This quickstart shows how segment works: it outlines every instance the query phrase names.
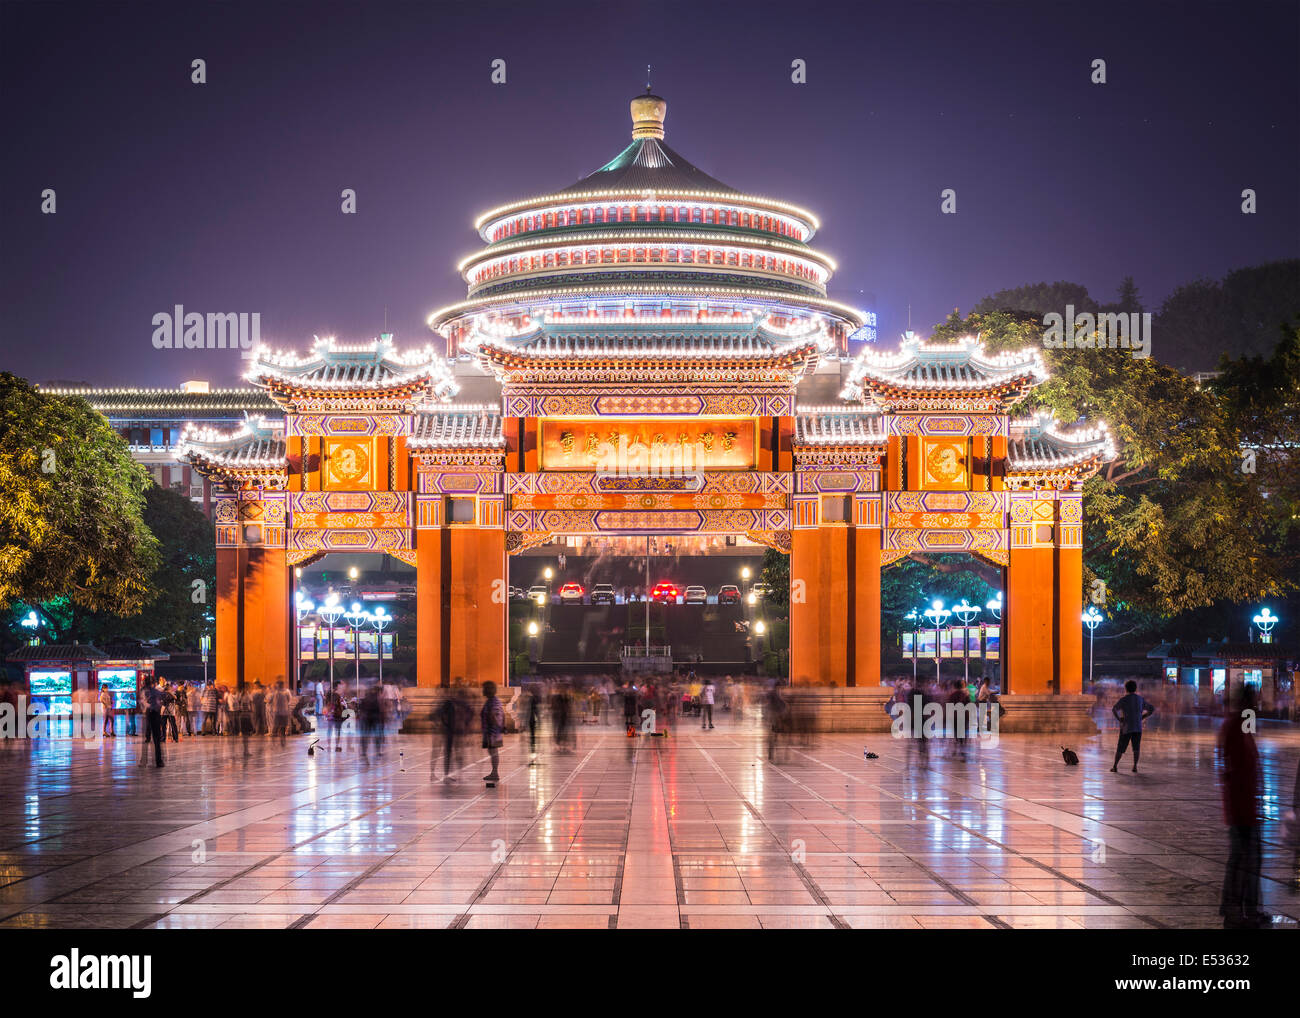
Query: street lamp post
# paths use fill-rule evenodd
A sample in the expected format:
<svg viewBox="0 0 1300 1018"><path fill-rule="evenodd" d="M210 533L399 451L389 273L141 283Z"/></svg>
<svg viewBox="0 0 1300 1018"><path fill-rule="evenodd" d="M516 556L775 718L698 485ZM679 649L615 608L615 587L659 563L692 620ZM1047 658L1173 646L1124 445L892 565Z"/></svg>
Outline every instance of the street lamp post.
<svg viewBox="0 0 1300 1018"><path fill-rule="evenodd" d="M748 583L751 576L751 572L750 567L746 566L741 569L740 575L742 580L742 586L741 590L742 594L742 598L746 596Z"/></svg>
<svg viewBox="0 0 1300 1018"><path fill-rule="evenodd" d="M319 608L318 615L325 621L328 628L328 651L329 673L327 685L332 695L335 676L334 669L334 650L333 629L344 610L339 601L337 593L332 592L327 595L324 603Z"/></svg>
<svg viewBox="0 0 1300 1018"><path fill-rule="evenodd" d="M1090 604L1082 615L1082 620L1088 628L1090 634L1089 647L1089 686L1093 685L1093 662L1094 658L1093 645L1095 629L1103 621L1104 617L1097 609L1095 605Z"/></svg>
<svg viewBox="0 0 1300 1018"><path fill-rule="evenodd" d="M1279 620L1278 616L1272 615L1268 608L1264 606L1259 614L1255 615L1252 620L1254 625L1259 628L1261 635L1261 642L1266 643L1271 643L1271 633L1274 627Z"/></svg>
<svg viewBox="0 0 1300 1018"><path fill-rule="evenodd" d="M1002 592L998 591L996 598L990 599L986 604L985 608L993 617L995 622L1000 624L1002 617L1003 609ZM983 636L981 648L982 670L987 671L987 656L986 652L987 636L986 631ZM1002 654L1004 653L1000 648L999 669L999 688L1003 686L1003 672L1001 666ZM1005 641L1000 632L1000 647L1005 647ZM1002 688L1001 692L1006 692L1006 688Z"/></svg>
<svg viewBox="0 0 1300 1018"><path fill-rule="evenodd" d="M353 632L355 671L354 697L360 697L360 670L359 633L366 625L370 616L362 610L359 603L354 602L349 611L345 613L345 617Z"/></svg>
<svg viewBox="0 0 1300 1018"><path fill-rule="evenodd" d="M936 684L941 681L940 671L941 661L941 648L940 631L941 627L953 612L943 607L943 602L939 599L935 599L930 608L926 609L924 614L933 621L936 635L935 657L936 667Z"/></svg>
<svg viewBox="0 0 1300 1018"><path fill-rule="evenodd" d="M303 617L315 609L314 603L305 597L301 591L295 591L295 624L293 650L294 667L293 690L296 694L301 684L301 630Z"/></svg>
<svg viewBox="0 0 1300 1018"><path fill-rule="evenodd" d="M964 596L959 604L953 606L953 611L961 621L964 629L964 669L965 681L969 685L969 626L979 614L981 610L978 606L970 605Z"/></svg>
<svg viewBox="0 0 1300 1018"><path fill-rule="evenodd" d="M922 617L916 608L912 608L906 616L904 616L905 621L912 622L914 631L913 636L912 656L914 669L913 682L915 687L918 676L917 672L918 642L919 625Z"/></svg>
<svg viewBox="0 0 1300 1018"><path fill-rule="evenodd" d="M379 605L369 617L369 624L376 629L378 645L378 679L381 687L383 683L382 666L384 651L383 633L386 627L393 622L393 618L388 614L383 606Z"/></svg>

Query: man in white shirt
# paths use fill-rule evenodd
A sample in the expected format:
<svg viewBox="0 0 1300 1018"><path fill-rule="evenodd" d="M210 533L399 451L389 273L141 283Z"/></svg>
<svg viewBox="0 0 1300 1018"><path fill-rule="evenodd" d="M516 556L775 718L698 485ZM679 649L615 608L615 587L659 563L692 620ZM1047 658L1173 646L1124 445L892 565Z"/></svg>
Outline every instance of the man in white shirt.
<svg viewBox="0 0 1300 1018"><path fill-rule="evenodd" d="M706 728L713 729L713 710L715 699L715 688L711 679L706 677L700 694L701 706L702 729Z"/></svg>

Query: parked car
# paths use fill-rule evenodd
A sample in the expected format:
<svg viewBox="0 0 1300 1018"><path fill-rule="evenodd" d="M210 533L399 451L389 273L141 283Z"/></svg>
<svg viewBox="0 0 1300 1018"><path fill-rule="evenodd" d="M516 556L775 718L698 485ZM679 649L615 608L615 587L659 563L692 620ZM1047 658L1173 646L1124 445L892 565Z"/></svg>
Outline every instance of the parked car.
<svg viewBox="0 0 1300 1018"><path fill-rule="evenodd" d="M677 587L672 583L668 581L661 581L655 585L651 592L651 600L660 603L675 604L680 593Z"/></svg>
<svg viewBox="0 0 1300 1018"><path fill-rule="evenodd" d="M590 602L592 605L601 604L614 604L616 601L616 595L614 585L610 583L598 583L593 586L590 597Z"/></svg>
<svg viewBox="0 0 1300 1018"><path fill-rule="evenodd" d="M705 587L698 585L690 585L685 588L684 602L687 604L707 604L707 592Z"/></svg>
<svg viewBox="0 0 1300 1018"><path fill-rule="evenodd" d="M770 589L766 583L756 583L751 587L750 596L754 601L761 601L766 597Z"/></svg>
<svg viewBox="0 0 1300 1018"><path fill-rule="evenodd" d="M582 604L585 591L581 584L574 582L569 582L564 584L561 588L559 596L562 604L569 604L571 603Z"/></svg>
<svg viewBox="0 0 1300 1018"><path fill-rule="evenodd" d="M535 584L528 589L527 598L541 605L549 604L550 599L550 592L549 587L543 584Z"/></svg>
<svg viewBox="0 0 1300 1018"><path fill-rule="evenodd" d="M741 593L739 588L735 585L728 584L720 587L718 594L718 604L738 604L741 600Z"/></svg>
<svg viewBox="0 0 1300 1018"><path fill-rule="evenodd" d="M528 593L521 588L511 585L509 588L509 599L512 601L523 601L528 599Z"/></svg>

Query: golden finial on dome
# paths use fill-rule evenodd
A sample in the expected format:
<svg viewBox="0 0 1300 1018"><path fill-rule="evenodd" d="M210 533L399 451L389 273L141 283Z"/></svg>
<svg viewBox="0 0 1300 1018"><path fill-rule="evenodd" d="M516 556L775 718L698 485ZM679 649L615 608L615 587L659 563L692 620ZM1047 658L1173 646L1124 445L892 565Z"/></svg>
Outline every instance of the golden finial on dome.
<svg viewBox="0 0 1300 1018"><path fill-rule="evenodd" d="M633 123L633 139L650 138L662 140L664 136L664 122L666 115L666 101L653 93L648 79L645 94L636 96L630 103L630 110ZM650 76L649 65L647 71L647 80Z"/></svg>

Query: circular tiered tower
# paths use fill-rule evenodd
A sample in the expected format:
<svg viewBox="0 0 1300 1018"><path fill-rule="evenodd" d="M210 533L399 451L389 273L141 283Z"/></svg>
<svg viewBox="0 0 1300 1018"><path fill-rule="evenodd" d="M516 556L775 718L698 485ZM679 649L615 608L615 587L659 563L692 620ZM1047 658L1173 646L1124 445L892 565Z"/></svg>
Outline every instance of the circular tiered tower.
<svg viewBox="0 0 1300 1018"><path fill-rule="evenodd" d="M468 299L430 315L429 325L448 339L450 353L475 350L480 336L533 335L538 327L609 320L663 323L711 322L752 323L754 329L779 334L816 332L824 350L844 349L847 336L864 323L862 312L827 298L827 284L836 265L808 243L820 224L810 212L784 202L742 193L704 173L664 143L665 100L648 92L631 100L632 142L611 161L570 187L554 193L513 202L482 214L475 225L487 246L458 265L468 287Z"/></svg>

